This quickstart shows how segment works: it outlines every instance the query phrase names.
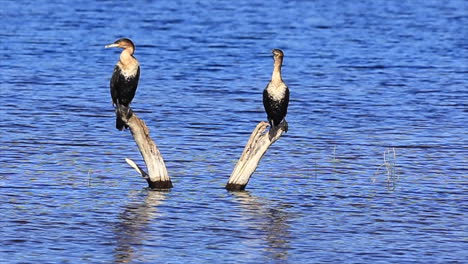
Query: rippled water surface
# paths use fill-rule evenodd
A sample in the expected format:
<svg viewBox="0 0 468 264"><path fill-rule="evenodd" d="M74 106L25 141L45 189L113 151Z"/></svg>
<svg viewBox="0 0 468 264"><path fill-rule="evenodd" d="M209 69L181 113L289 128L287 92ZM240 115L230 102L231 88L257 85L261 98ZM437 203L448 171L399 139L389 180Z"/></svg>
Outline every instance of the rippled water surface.
<svg viewBox="0 0 468 264"><path fill-rule="evenodd" d="M468 36L467 1L233 1L133 1L129 3L106 1L40 1L35 2L5 1L1 2L0 103L0 263L466 263L468 258L467 189ZM143 163L130 133L116 131L108 83L120 52L103 47L121 37L129 37L137 44L136 55L141 65L141 80L132 107L149 126L164 158L174 186L170 192L148 191L144 180L124 162L124 157ZM288 118L290 131L270 148L244 192L230 193L224 187L250 133L258 122L266 119L262 103L262 90L270 79L272 67L271 48L282 48L285 53L283 77L292 92Z"/></svg>

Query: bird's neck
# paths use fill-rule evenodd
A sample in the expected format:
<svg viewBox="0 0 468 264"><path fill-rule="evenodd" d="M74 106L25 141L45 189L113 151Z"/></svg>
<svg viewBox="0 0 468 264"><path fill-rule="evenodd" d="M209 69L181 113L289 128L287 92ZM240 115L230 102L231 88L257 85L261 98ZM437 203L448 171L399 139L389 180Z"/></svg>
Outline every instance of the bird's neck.
<svg viewBox="0 0 468 264"><path fill-rule="evenodd" d="M135 69L138 68L139 64L135 57L133 57L133 50L129 49L124 49L126 50L123 50L120 56L119 65L123 71L128 72L136 72Z"/></svg>
<svg viewBox="0 0 468 264"><path fill-rule="evenodd" d="M117 65L121 70L122 74L127 78L133 77L138 73L139 65L139 64L135 57L133 57L133 51L131 50L127 49L123 50L120 56L120 59Z"/></svg>
<svg viewBox="0 0 468 264"><path fill-rule="evenodd" d="M135 64L136 60L133 56L133 50L129 49L126 49L122 51L120 55L120 60L121 64L125 65L126 67L127 65L129 66L133 64Z"/></svg>
<svg viewBox="0 0 468 264"><path fill-rule="evenodd" d="M271 80L273 84L274 83L278 83L282 82L281 72L282 62L283 59L280 56L279 58L275 58L274 66Z"/></svg>

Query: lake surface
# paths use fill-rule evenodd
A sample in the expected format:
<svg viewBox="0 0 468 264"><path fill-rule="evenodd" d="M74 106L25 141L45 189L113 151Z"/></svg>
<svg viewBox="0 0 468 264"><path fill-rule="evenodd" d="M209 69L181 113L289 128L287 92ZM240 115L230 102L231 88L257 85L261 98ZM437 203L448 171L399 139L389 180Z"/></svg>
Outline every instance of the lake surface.
<svg viewBox="0 0 468 264"><path fill-rule="evenodd" d="M468 6L466 1L334 1L134 1L126 4L109 1L31 1L1 1L0 103L0 263L466 263L468 259L468 172L468 115L467 44ZM146 182L123 161L127 156L142 165L142 160L129 131L121 132L114 128L115 119L109 92L109 80L120 51L103 47L121 37L130 37L136 44L136 55L141 65L141 79L132 109L147 123L165 161L175 188L168 192L148 191ZM288 115L289 131L269 149L244 192L227 192L224 188L250 134L258 122L266 119L262 103L262 92L271 77L273 47L284 50L283 78L290 88L291 98Z"/></svg>

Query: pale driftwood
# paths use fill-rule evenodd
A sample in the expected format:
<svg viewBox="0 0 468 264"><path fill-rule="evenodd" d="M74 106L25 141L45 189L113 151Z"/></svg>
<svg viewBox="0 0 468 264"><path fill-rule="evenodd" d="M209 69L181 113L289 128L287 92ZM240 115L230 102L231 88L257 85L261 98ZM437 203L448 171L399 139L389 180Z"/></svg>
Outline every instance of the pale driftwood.
<svg viewBox="0 0 468 264"><path fill-rule="evenodd" d="M142 177L146 179L150 188L155 189L168 189L173 187L172 183L170 179L163 159L155 143L151 138L149 134L149 130L144 121L137 117L137 116L134 112L127 120L124 116L122 119L130 129L131 132L143 158L147 168L148 172L146 172L130 159L126 159L127 163L135 169Z"/></svg>
<svg viewBox="0 0 468 264"><path fill-rule="evenodd" d="M232 173L226 186L226 190L235 191L244 190L251 176L255 171L261 159L269 147L280 138L287 128L287 122L285 121L278 126L269 130L268 132L266 131L269 126L267 122L261 121L256 127L252 133L248 142L246 145L242 154Z"/></svg>

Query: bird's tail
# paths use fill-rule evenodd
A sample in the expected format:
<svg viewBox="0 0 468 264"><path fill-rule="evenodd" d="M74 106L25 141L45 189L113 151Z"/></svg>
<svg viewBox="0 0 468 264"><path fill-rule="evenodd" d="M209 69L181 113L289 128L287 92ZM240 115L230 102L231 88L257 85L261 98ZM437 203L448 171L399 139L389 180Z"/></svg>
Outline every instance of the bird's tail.
<svg viewBox="0 0 468 264"><path fill-rule="evenodd" d="M125 129L128 129L128 125L124 122L123 118L125 118L125 120L127 120L132 116L133 112L131 108L123 105L117 105L116 110L115 108L116 116L116 128L121 131Z"/></svg>

